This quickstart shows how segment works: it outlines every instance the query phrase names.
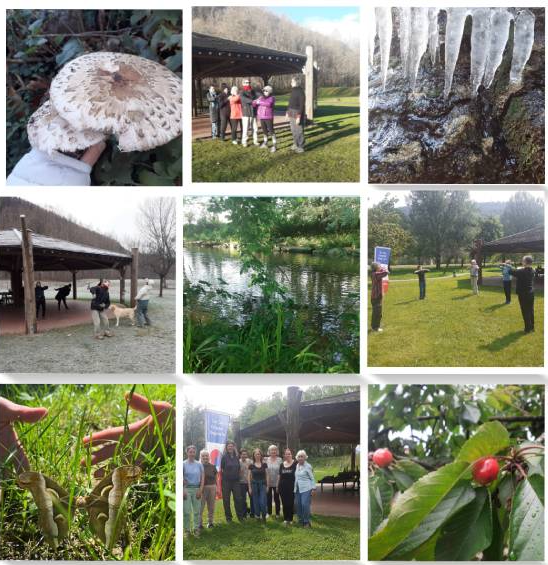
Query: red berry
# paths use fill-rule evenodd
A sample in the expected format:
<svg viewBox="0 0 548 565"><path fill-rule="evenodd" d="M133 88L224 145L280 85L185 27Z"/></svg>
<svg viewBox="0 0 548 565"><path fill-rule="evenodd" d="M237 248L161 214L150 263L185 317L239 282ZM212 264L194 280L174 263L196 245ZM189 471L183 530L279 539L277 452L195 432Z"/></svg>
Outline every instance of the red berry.
<svg viewBox="0 0 548 565"><path fill-rule="evenodd" d="M382 448L376 450L373 454L373 460L376 465L380 467L387 467L393 460L393 456L389 449Z"/></svg>
<svg viewBox="0 0 548 565"><path fill-rule="evenodd" d="M474 463L472 471L474 480L481 485L488 485L497 478L499 470L499 465L497 459L493 457L484 457L479 459Z"/></svg>

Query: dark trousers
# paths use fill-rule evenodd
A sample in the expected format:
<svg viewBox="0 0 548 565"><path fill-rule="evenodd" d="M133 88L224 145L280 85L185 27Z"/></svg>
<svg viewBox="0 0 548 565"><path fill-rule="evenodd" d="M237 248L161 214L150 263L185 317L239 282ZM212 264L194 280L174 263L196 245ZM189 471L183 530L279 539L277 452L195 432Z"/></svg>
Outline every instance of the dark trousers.
<svg viewBox="0 0 548 565"><path fill-rule="evenodd" d="M382 296L375 299L371 299L372 310L371 327L374 330L379 330L382 318Z"/></svg>
<svg viewBox="0 0 548 565"><path fill-rule="evenodd" d="M506 303L509 304L511 301L512 280L508 281L503 281L503 286L506 299Z"/></svg>
<svg viewBox="0 0 548 565"><path fill-rule="evenodd" d="M424 299L426 294L426 281L424 280L419 280L419 294L420 299Z"/></svg>
<svg viewBox="0 0 548 565"><path fill-rule="evenodd" d="M301 149L304 148L305 143L304 130L304 125L302 119L298 125L296 122L296 117L289 117L290 124L291 134L292 132L293 143L296 147Z"/></svg>
<svg viewBox="0 0 548 565"><path fill-rule="evenodd" d="M528 333L529 332L534 330L534 293L528 293L526 294L519 294L518 297L521 311L524 323L524 331Z"/></svg>
<svg viewBox="0 0 548 565"><path fill-rule="evenodd" d="M248 488L248 483L239 483L240 485L241 496L242 510L243 515L246 516L251 515L252 511L252 498L250 494ZM247 499L249 496L249 504L248 506Z"/></svg>
<svg viewBox="0 0 548 565"><path fill-rule="evenodd" d="M274 500L276 516L280 516L280 498L277 487L269 487L267 491L267 513L272 515L272 503Z"/></svg>
<svg viewBox="0 0 548 565"><path fill-rule="evenodd" d="M230 119L231 133L231 139L232 141L236 141L238 137L237 133L238 131L238 126L240 123L240 130L241 128L241 120L239 119Z"/></svg>
<svg viewBox="0 0 548 565"><path fill-rule="evenodd" d="M260 121L261 125L261 129L264 137L268 137L268 135L274 135L274 131L273 120L271 119L261 119Z"/></svg>
<svg viewBox="0 0 548 565"><path fill-rule="evenodd" d="M66 297L62 297L57 299L58 303L58 310L62 309L61 308L61 301L64 305L66 310L68 308L66 300Z"/></svg>
<svg viewBox="0 0 548 565"><path fill-rule="evenodd" d="M227 127L230 120L229 119L229 115L221 114L220 119L220 128L219 135L222 141L223 140L224 140L226 133Z"/></svg>
<svg viewBox="0 0 548 565"><path fill-rule="evenodd" d="M293 486L290 488L285 488L281 485L279 492L281 498L283 513L283 519L288 522L292 522L294 514L294 504L295 500L294 497Z"/></svg>
<svg viewBox="0 0 548 565"><path fill-rule="evenodd" d="M46 308L46 302L45 298L41 298L43 299L38 299L36 302L36 315L38 318L40 309L42 310L42 317L45 318Z"/></svg>
<svg viewBox="0 0 548 565"><path fill-rule="evenodd" d="M222 490L223 505L226 519L228 521L232 521L232 512L230 503L232 494L234 501L234 505L237 517L240 519L243 517L241 491L239 479L231 480L223 479L221 484Z"/></svg>

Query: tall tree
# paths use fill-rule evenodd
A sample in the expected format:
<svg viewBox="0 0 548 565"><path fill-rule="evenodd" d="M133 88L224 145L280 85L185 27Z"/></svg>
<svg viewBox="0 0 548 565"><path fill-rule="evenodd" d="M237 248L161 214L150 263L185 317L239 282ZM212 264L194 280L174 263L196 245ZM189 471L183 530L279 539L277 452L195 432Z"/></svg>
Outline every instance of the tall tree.
<svg viewBox="0 0 548 565"><path fill-rule="evenodd" d="M140 207L140 215L138 222L142 236L141 246L148 255L148 262L150 267L160 280L159 296L162 297L167 275L175 264L176 260L176 204L174 198L155 198L146 200Z"/></svg>
<svg viewBox="0 0 548 565"><path fill-rule="evenodd" d="M468 191L438 191L417 191L411 192L407 199L409 207L409 223L411 231L416 239L420 256L430 255L434 257L437 269L441 267L442 257L448 255L455 256L455 253L462 252L466 247L471 246L473 238L477 229L477 211L474 204L470 199Z"/></svg>
<svg viewBox="0 0 548 565"><path fill-rule="evenodd" d="M529 193L524 191L518 191L508 200L501 217L502 224L504 228L504 235L506 236L522 232L533 227L544 224L544 202L542 197L535 197Z"/></svg>

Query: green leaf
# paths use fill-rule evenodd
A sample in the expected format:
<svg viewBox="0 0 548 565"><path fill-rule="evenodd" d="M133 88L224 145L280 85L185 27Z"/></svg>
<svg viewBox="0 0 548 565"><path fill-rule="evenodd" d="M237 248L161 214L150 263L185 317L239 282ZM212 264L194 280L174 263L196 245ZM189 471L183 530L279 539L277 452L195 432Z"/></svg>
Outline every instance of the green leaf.
<svg viewBox="0 0 548 565"><path fill-rule="evenodd" d="M544 506L544 478L539 475L528 475L528 479L531 485L535 491L541 502Z"/></svg>
<svg viewBox="0 0 548 565"><path fill-rule="evenodd" d="M435 549L437 541L439 536L439 532L434 535L414 551L406 560L413 561L435 561Z"/></svg>
<svg viewBox="0 0 548 565"><path fill-rule="evenodd" d="M519 484L513 499L510 518L509 541L509 555L511 560L526 561L544 561L544 507L535 489L527 478Z"/></svg>
<svg viewBox="0 0 548 565"><path fill-rule="evenodd" d="M504 532L502 528L497 510L496 505L492 505L492 523L493 527L492 540L490 546L483 551L483 560L488 561L500 561L504 560L503 552L504 550Z"/></svg>
<svg viewBox="0 0 548 565"><path fill-rule="evenodd" d="M383 505L379 489L373 477L369 482L369 503L368 507L369 531L370 536L379 526L383 519Z"/></svg>
<svg viewBox="0 0 548 565"><path fill-rule="evenodd" d="M442 528L440 537L436 546L436 559L447 561L471 560L475 554L483 550L491 544L492 536L492 512L489 492L485 487L477 488L474 500L463 508L450 519Z"/></svg>
<svg viewBox="0 0 548 565"><path fill-rule="evenodd" d="M409 488L415 482L412 477L401 471L395 468L391 469L392 476L394 480L399 491L403 492Z"/></svg>
<svg viewBox="0 0 548 565"><path fill-rule="evenodd" d="M169 186L173 185L173 181L171 178L157 175L153 172L143 169L139 174L139 181L142 185L155 186Z"/></svg>
<svg viewBox="0 0 548 565"><path fill-rule="evenodd" d="M377 473L374 478L376 485L379 490L382 502L383 514L383 518L388 516L390 512L391 505L392 499L394 492L392 485L389 483L384 474Z"/></svg>
<svg viewBox="0 0 548 565"><path fill-rule="evenodd" d="M475 435L465 442L456 460L471 463L482 457L489 455L494 455L510 445L510 438L507 430L501 423L497 421L488 422L479 427Z"/></svg>
<svg viewBox="0 0 548 565"><path fill-rule="evenodd" d="M530 478L533 475L539 475L544 476L544 447L542 444L531 442L524 442L519 445L519 448L534 446L540 447L538 449L527 451L523 453L523 458L527 461L528 470L527 474Z"/></svg>
<svg viewBox="0 0 548 565"><path fill-rule="evenodd" d="M61 52L56 56L56 62L59 67L83 53L84 49L82 44L77 38L72 38L65 43L63 47Z"/></svg>
<svg viewBox="0 0 548 565"><path fill-rule="evenodd" d="M388 557L389 560L407 560L411 559L410 553L426 542L449 518L473 500L475 496L475 492L468 481L462 481L450 491L434 509L420 524ZM417 558L414 554L412 558Z"/></svg>
<svg viewBox="0 0 548 565"><path fill-rule="evenodd" d="M425 468L411 460L407 459L402 459L397 461L397 463L393 465L393 467L403 472L410 477L415 481L428 473Z"/></svg>
<svg viewBox="0 0 548 565"><path fill-rule="evenodd" d="M469 471L469 466L466 462L456 461L426 475L417 481L398 498L392 509L385 527L370 538L369 543L369 560L381 560L397 547L433 510L441 501Z"/></svg>

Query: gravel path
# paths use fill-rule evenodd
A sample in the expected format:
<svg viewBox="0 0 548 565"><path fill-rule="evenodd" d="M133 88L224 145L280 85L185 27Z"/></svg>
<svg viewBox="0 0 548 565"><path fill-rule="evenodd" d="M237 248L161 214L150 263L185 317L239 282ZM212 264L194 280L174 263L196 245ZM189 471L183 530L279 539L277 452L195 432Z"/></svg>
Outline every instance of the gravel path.
<svg viewBox="0 0 548 565"><path fill-rule="evenodd" d="M175 373L175 318L176 290L172 288L164 291L164 298L158 298L154 293L149 305L149 315L154 326L142 329L130 325L129 319L122 319L117 329L111 321L111 326L114 336L101 341L93 339L91 318L89 324L51 331L33 336L8 335L0 337L0 373L138 373Z"/></svg>

